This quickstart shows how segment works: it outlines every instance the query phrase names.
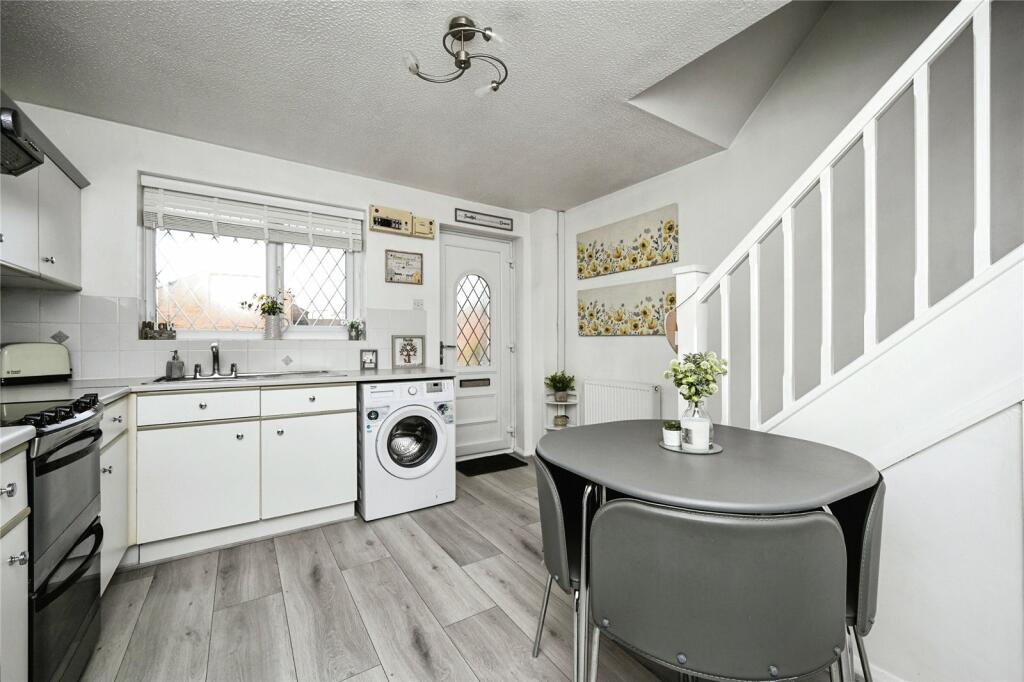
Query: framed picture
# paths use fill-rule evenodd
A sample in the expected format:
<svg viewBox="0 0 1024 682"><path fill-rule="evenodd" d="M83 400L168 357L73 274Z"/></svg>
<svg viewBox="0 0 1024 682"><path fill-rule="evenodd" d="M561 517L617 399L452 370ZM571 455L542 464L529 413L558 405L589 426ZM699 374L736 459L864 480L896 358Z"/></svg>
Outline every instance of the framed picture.
<svg viewBox="0 0 1024 682"><path fill-rule="evenodd" d="M392 335L391 340L391 346L392 368L409 368L425 366L425 335Z"/></svg>
<svg viewBox="0 0 1024 682"><path fill-rule="evenodd" d="M513 231L513 219L459 208L455 208L455 221L457 222L508 231Z"/></svg>
<svg viewBox="0 0 1024 682"><path fill-rule="evenodd" d="M419 253L390 250L385 250L385 281L389 283L397 283L421 285L423 281L423 254Z"/></svg>
<svg viewBox="0 0 1024 682"><path fill-rule="evenodd" d="M365 370L369 369L374 370L378 369L378 354L376 349L364 349L360 351L360 359L361 369Z"/></svg>

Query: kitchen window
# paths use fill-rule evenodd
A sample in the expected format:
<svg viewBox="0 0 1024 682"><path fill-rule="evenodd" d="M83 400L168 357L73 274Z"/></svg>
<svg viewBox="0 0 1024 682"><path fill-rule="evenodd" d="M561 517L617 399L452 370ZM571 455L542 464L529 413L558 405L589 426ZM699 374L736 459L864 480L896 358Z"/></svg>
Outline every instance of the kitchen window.
<svg viewBox="0 0 1024 682"><path fill-rule="evenodd" d="M355 292L362 245L363 212L152 176L142 176L143 220L146 238L147 319L173 324L181 332L253 333L263 328L258 313L242 309L240 303L259 293L285 292L287 334L340 334L347 320L358 316Z"/></svg>

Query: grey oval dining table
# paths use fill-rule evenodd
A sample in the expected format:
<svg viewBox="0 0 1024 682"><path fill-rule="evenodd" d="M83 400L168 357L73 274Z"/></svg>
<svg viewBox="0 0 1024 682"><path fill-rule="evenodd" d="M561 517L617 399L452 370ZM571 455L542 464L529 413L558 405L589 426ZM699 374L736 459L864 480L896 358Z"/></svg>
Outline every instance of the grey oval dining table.
<svg viewBox="0 0 1024 682"><path fill-rule="evenodd" d="M875 486L880 474L870 462L851 453L819 443L740 428L714 425L714 440L724 451L713 455L684 454L667 450L659 445L661 420L634 420L587 425L551 432L539 441L535 453L549 464L573 473L590 483L601 503L608 491L646 501L700 511L747 514L789 514L821 508ZM588 506L586 495L582 501L582 558L579 605L577 616L577 677L586 680L587 660L588 603L586 577Z"/></svg>

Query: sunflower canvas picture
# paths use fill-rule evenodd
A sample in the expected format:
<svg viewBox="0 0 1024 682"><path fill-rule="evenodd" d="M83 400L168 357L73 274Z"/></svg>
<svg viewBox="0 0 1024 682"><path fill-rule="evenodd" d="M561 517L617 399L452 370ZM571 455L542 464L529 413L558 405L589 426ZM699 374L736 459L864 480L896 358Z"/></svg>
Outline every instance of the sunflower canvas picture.
<svg viewBox="0 0 1024 682"><path fill-rule="evenodd" d="M649 281L581 290L577 292L578 308L578 336L661 336L665 335L664 320L666 312L675 306L675 279L663 278Z"/></svg>
<svg viewBox="0 0 1024 682"><path fill-rule="evenodd" d="M579 280L677 262L679 249L677 215L677 204L672 204L646 213L577 234L577 276Z"/></svg>

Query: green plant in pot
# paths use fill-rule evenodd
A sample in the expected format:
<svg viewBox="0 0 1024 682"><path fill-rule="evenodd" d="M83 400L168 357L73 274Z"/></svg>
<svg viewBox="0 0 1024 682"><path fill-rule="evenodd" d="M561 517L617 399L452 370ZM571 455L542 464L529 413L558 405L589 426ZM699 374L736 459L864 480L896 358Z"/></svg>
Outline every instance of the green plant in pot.
<svg viewBox="0 0 1024 682"><path fill-rule="evenodd" d="M351 320L347 323L348 335L349 340L359 340L363 338L363 331L364 329L363 322L359 320Z"/></svg>
<svg viewBox="0 0 1024 682"><path fill-rule="evenodd" d="M681 423L677 420L664 420L662 426L662 442L666 445L679 448L681 440Z"/></svg>
<svg viewBox="0 0 1024 682"><path fill-rule="evenodd" d="M568 402L569 396L569 392L575 390L575 377L561 370L545 377L545 384L546 388L553 392L555 402Z"/></svg>
<svg viewBox="0 0 1024 682"><path fill-rule="evenodd" d="M248 301L241 301L241 308L249 311L256 310L264 319L264 338L268 340L280 339L282 334L282 316L286 308L286 298L291 295L288 291L279 291L277 295L261 294L255 295Z"/></svg>

